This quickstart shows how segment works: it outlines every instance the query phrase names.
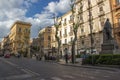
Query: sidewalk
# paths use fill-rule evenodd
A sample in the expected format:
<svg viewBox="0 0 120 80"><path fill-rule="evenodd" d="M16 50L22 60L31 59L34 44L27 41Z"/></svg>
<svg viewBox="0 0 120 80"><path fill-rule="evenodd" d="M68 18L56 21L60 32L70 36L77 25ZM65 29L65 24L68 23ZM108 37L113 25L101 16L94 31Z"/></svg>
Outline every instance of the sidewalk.
<svg viewBox="0 0 120 80"><path fill-rule="evenodd" d="M120 66L114 67L102 65L97 66L95 65L91 66L93 65L82 65L80 62L78 63L73 64L69 62L70 63L66 63L65 60L61 59L58 63L59 64L67 66L78 67L84 68L97 69L104 70L117 71L119 70L120 72Z"/></svg>

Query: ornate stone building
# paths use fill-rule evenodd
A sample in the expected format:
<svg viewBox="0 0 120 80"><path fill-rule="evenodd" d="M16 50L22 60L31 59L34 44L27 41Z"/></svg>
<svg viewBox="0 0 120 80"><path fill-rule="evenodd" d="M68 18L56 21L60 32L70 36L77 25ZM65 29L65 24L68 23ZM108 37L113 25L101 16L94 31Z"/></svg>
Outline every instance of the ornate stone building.
<svg viewBox="0 0 120 80"><path fill-rule="evenodd" d="M113 24L112 21L111 7L110 0L76 0L76 5L75 10L76 8L76 14L80 20L80 26L78 32L78 42L77 40L78 46L78 51L79 53L82 52L86 51L87 53L91 53L91 49L93 52L94 53L99 53L101 50L101 45L103 42L103 36L102 32L106 18L107 19L108 17L111 23L112 24Z"/></svg>
<svg viewBox="0 0 120 80"><path fill-rule="evenodd" d="M112 14L113 22L113 26L114 30L113 33L114 31L114 36L117 41L117 42L119 45L120 48L120 0L109 0L112 2L110 2L111 4Z"/></svg>
<svg viewBox="0 0 120 80"><path fill-rule="evenodd" d="M26 22L18 21L16 21L12 26L10 29L10 33L9 36L10 40L11 52L12 54L16 54L19 53L24 56L30 56L30 32L31 24Z"/></svg>
<svg viewBox="0 0 120 80"><path fill-rule="evenodd" d="M50 55L52 53L51 46L51 30L52 32L51 27L47 26L49 27L44 28L39 31L39 36L38 37L40 41L40 48L42 55L47 54L45 55Z"/></svg>

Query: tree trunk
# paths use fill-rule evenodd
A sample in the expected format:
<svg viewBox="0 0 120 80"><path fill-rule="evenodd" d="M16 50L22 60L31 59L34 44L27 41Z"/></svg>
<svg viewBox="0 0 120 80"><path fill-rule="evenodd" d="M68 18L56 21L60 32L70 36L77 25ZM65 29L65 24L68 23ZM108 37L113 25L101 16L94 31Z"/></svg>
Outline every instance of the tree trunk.
<svg viewBox="0 0 120 80"><path fill-rule="evenodd" d="M77 39L77 32L74 32L75 36L72 44L72 63L74 64L76 60L75 59L75 43Z"/></svg>

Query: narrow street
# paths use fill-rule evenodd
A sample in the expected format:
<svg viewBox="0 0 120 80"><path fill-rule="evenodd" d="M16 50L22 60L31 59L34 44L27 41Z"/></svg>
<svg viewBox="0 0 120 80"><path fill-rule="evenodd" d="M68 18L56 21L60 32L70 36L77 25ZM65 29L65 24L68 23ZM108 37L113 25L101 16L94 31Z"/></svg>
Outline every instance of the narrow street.
<svg viewBox="0 0 120 80"><path fill-rule="evenodd" d="M1 58L0 56L0 80L119 80L120 78L119 73L120 75L120 71L119 69L113 70L107 70L93 69L77 67L67 66L61 65L57 63L53 62L49 61L51 62L45 61L37 61L33 59L23 58L17 58L13 57L6 59L8 58Z"/></svg>

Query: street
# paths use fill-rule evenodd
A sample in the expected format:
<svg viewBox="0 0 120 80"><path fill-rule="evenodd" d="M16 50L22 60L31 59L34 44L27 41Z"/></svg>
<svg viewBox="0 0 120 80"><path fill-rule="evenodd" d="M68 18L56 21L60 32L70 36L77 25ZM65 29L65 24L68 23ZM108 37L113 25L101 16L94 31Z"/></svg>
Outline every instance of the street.
<svg viewBox="0 0 120 80"><path fill-rule="evenodd" d="M59 64L55 62L49 61L38 61L34 59L24 58L17 58L13 57L9 58L4 58L0 57L0 80L119 80L120 78L119 73L120 75L120 71L119 69L111 70L107 70L93 69L77 67L67 66Z"/></svg>

